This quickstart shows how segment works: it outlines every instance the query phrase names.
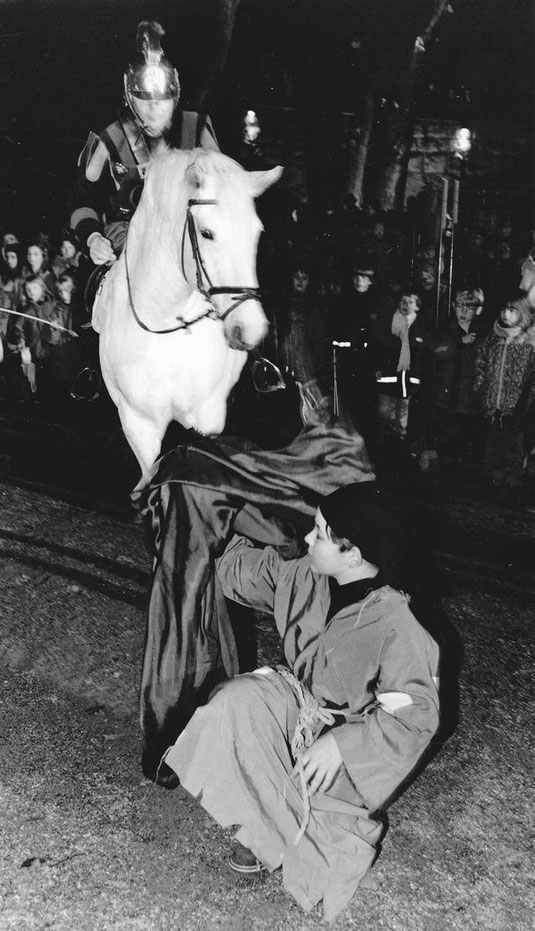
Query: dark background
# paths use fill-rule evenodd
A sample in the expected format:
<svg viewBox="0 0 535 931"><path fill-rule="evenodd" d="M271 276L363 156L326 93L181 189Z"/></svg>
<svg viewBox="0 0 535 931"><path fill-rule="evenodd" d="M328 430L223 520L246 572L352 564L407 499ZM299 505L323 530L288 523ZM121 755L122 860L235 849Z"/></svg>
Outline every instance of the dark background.
<svg viewBox="0 0 535 931"><path fill-rule="evenodd" d="M425 32L437 3L429 0L240 0L229 49L223 30L227 3L217 0L0 0L0 69L3 91L0 102L1 135L0 228L14 226L20 233L40 225L61 225L67 217L68 197L78 155L90 128L97 130L112 119L121 96L123 68L133 53L136 25L143 18L159 19L168 33L163 45L180 72L183 90L182 102L193 107L206 100L224 150L235 155L239 146L240 119L246 107L293 108L306 145L312 146L328 136L334 144L342 110L359 115L364 93L369 90L391 102L404 102L410 83L410 64L415 37ZM443 15L420 60L414 107L420 117L506 123L514 129L533 131L535 109L533 0L452 0L451 11ZM218 63L226 50L229 54L221 75Z"/></svg>

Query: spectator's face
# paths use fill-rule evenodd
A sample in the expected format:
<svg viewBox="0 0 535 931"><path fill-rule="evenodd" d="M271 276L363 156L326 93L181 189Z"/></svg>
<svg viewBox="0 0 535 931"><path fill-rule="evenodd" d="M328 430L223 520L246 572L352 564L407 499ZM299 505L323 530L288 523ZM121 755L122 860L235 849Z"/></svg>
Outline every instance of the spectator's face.
<svg viewBox="0 0 535 931"><path fill-rule="evenodd" d="M60 299L65 303L70 304L73 290L73 282L70 280L63 281L65 282L58 283L57 288Z"/></svg>
<svg viewBox="0 0 535 931"><path fill-rule="evenodd" d="M14 252L6 251L6 261L9 268L13 270L17 269L18 263L18 255Z"/></svg>
<svg viewBox="0 0 535 931"><path fill-rule="evenodd" d="M458 324L464 327L469 327L476 314L476 308L473 303L469 303L461 296L457 296L455 300L455 313Z"/></svg>
<svg viewBox="0 0 535 931"><path fill-rule="evenodd" d="M43 252L39 246L33 245L28 248L27 253L27 259L28 263L34 272L37 272L41 267L43 263L44 259Z"/></svg>
<svg viewBox="0 0 535 931"><path fill-rule="evenodd" d="M520 315L517 309L508 305L502 310L501 315L501 319L503 323L506 327L514 327L519 325L520 319Z"/></svg>
<svg viewBox="0 0 535 931"><path fill-rule="evenodd" d="M356 291L360 293L364 293L368 291L372 283L372 276L365 271L357 271L353 277L353 284Z"/></svg>
<svg viewBox="0 0 535 931"><path fill-rule="evenodd" d="M384 239L385 229L384 224L381 222L376 222L373 226L373 234L376 239Z"/></svg>
<svg viewBox="0 0 535 931"><path fill-rule="evenodd" d="M175 104L173 99L153 100L145 100L134 97L134 107L140 119L144 124L149 135L155 137L160 135L170 126Z"/></svg>
<svg viewBox="0 0 535 931"><path fill-rule="evenodd" d="M306 292L309 286L310 278L307 272L303 270L298 270L293 273L292 279L294 292L300 294Z"/></svg>
<svg viewBox="0 0 535 931"><path fill-rule="evenodd" d="M429 291L433 289L436 281L434 272L430 269L423 269L420 276L421 285L424 290Z"/></svg>
<svg viewBox="0 0 535 931"><path fill-rule="evenodd" d="M507 261L511 258L511 249L509 243L503 242L499 244L497 252L498 258L502 260Z"/></svg>
<svg viewBox="0 0 535 931"><path fill-rule="evenodd" d="M63 258L68 260L74 258L76 254L76 250L74 244L68 240L64 240L61 245L60 253Z"/></svg>
<svg viewBox="0 0 535 931"><path fill-rule="evenodd" d="M44 287L41 282L37 281L28 281L25 288L28 297L31 302L37 302L41 300L44 296Z"/></svg>
<svg viewBox="0 0 535 931"><path fill-rule="evenodd" d="M417 296L413 294L403 295L400 302L399 307L400 312L405 316L417 314L419 309L418 304L418 300Z"/></svg>

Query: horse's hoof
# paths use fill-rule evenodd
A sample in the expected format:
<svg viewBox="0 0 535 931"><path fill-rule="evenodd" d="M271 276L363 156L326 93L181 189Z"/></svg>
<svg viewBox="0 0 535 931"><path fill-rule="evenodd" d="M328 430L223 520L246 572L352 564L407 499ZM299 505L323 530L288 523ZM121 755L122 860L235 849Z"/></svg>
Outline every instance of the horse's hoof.
<svg viewBox="0 0 535 931"><path fill-rule="evenodd" d="M175 772L164 762L159 761L156 763L152 762L145 751L142 756L142 769L145 777L159 786L168 790L175 790L179 785L179 779Z"/></svg>

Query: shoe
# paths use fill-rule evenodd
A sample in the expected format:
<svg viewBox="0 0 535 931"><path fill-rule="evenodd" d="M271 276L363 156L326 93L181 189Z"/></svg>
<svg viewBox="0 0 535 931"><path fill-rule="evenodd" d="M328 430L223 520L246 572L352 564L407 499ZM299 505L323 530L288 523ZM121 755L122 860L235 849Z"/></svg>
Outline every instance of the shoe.
<svg viewBox="0 0 535 931"><path fill-rule="evenodd" d="M246 848L242 845L238 844L230 855L228 860L230 867L233 871L242 875L250 876L259 874L266 869L250 850Z"/></svg>

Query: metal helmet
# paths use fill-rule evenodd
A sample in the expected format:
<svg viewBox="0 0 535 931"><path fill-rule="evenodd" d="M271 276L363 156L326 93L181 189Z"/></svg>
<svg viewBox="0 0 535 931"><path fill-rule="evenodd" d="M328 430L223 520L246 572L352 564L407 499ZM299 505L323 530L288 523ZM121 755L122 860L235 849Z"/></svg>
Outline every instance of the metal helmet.
<svg viewBox="0 0 535 931"><path fill-rule="evenodd" d="M172 99L177 105L180 95L180 85L177 71L164 56L161 45L161 41L165 33L161 25L154 21L144 21L138 24L136 41L137 53L137 60L129 65L124 75L124 88L126 102L137 120L133 98L148 100L157 100Z"/></svg>

